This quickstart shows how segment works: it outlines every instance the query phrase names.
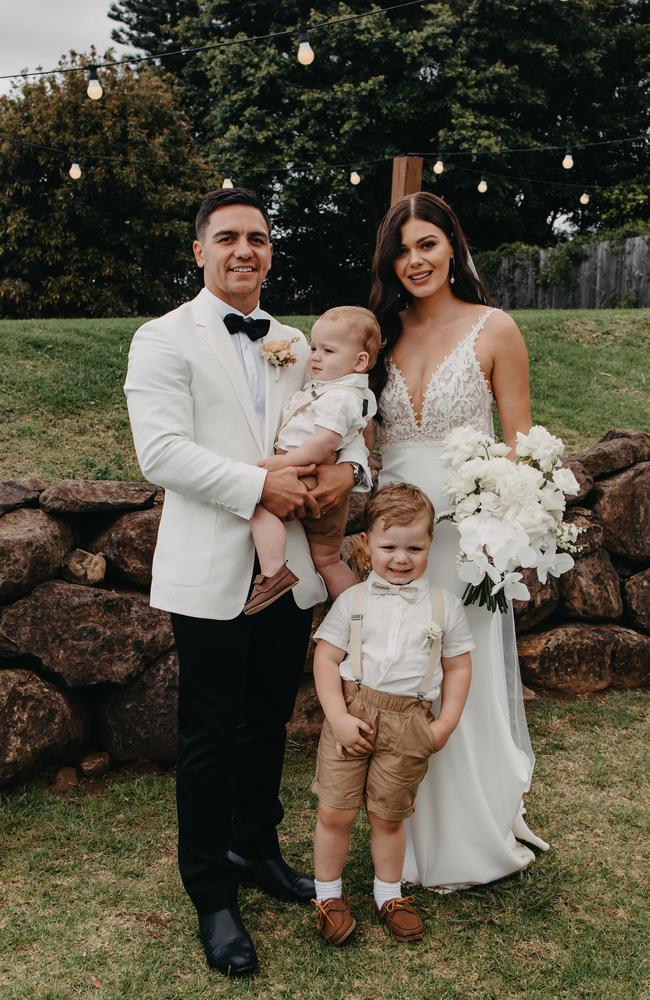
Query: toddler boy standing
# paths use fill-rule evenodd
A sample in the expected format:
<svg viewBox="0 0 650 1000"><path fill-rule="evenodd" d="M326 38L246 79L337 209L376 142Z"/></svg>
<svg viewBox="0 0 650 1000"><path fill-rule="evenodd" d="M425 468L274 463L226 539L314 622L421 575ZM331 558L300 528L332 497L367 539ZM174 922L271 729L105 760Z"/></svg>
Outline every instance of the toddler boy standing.
<svg viewBox="0 0 650 1000"><path fill-rule="evenodd" d="M426 573L435 515L428 496L411 484L393 484L380 489L366 505L364 539L373 569L367 581L341 593L315 635L317 646L314 663L316 689L326 717L320 739L316 775L312 788L319 798L315 845L315 878L319 931L330 944L343 944L357 925L342 889L342 871L348 853L351 828L361 806L365 804L371 829L370 848L375 870L374 897L379 918L398 941L418 940L424 931L412 897L401 898L401 878L405 854L404 820L413 813L417 789L427 770L429 755L442 749L458 723L469 691L473 642L461 601L450 593L430 585ZM440 699L437 716L431 708Z"/></svg>

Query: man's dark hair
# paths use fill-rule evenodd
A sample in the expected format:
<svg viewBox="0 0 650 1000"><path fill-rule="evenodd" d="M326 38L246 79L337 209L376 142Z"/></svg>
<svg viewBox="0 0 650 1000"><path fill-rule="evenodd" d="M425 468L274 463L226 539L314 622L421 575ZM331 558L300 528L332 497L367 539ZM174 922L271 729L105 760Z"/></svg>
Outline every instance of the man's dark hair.
<svg viewBox="0 0 650 1000"><path fill-rule="evenodd" d="M253 207L259 211L263 217L270 232L271 228L269 216L258 195L253 190L242 187L209 192L205 197L198 211L195 222L196 235L199 242L211 215L215 210L223 207L240 204Z"/></svg>

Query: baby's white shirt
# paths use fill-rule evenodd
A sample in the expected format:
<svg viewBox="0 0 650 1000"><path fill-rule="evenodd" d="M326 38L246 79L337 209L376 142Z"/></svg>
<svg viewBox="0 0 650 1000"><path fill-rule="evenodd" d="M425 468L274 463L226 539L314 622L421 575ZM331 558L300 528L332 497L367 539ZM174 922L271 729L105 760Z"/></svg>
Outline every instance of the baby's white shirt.
<svg viewBox="0 0 650 1000"><path fill-rule="evenodd" d="M414 602L410 602L398 594L372 594L372 582L385 583L373 570L366 581L365 606L361 632L362 681L365 686L394 694L416 696L427 669L429 660L429 644L425 642L425 630L434 623L430 584L426 574L407 585L416 591ZM339 668L341 679L354 680L350 663L351 608L351 588L339 596L314 635L315 640L325 640L347 653ZM441 655L447 659L475 649L464 607L458 597L443 589L444 615ZM424 697L434 702L439 696L442 679L442 668L439 656L431 687Z"/></svg>
<svg viewBox="0 0 650 1000"><path fill-rule="evenodd" d="M351 443L377 411L375 396L368 387L368 374L355 374L328 381L316 380L308 382L304 389L294 395L284 409L281 418L281 428L276 441L276 447L288 452L298 447L315 433L317 427L324 427L342 436L337 451ZM291 419L283 429L282 424L294 407L309 399L308 404ZM327 390L313 400L311 391L327 385ZM354 392L344 386L350 386L362 392ZM363 411L365 400L367 404L365 416Z"/></svg>

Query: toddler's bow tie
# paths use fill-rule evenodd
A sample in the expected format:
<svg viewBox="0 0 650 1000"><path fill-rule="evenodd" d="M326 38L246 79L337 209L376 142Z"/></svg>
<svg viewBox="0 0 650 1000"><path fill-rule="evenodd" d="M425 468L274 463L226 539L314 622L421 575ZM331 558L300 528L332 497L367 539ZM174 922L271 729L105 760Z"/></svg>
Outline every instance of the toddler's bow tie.
<svg viewBox="0 0 650 1000"><path fill-rule="evenodd" d="M394 595L399 596L411 603L414 603L417 593L417 588L406 585L393 585L388 583L378 582L373 582L371 588L371 594L374 596Z"/></svg>
<svg viewBox="0 0 650 1000"><path fill-rule="evenodd" d="M224 323L231 335L238 333L244 333L253 341L263 338L268 332L270 325L270 320L262 319L254 319L233 313L229 313L224 318Z"/></svg>

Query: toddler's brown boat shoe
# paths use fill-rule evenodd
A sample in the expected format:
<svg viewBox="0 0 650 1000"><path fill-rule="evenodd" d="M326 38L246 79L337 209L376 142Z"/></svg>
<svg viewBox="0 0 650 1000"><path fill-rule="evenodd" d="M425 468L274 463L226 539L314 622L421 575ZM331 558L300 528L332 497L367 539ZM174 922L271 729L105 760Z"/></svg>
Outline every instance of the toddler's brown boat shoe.
<svg viewBox="0 0 650 1000"><path fill-rule="evenodd" d="M422 921L414 905L414 897L408 897L388 899L377 912L380 920L396 940L402 942L414 941L422 938L424 930Z"/></svg>
<svg viewBox="0 0 650 1000"><path fill-rule="evenodd" d="M345 897L331 898L321 901L315 899L311 900L317 911L317 930L327 942L333 945L341 945L349 938L356 926L356 921L352 915L349 898Z"/></svg>
<svg viewBox="0 0 650 1000"><path fill-rule="evenodd" d="M299 582L299 578L290 570L288 566L284 565L273 576L267 577L260 573L254 579L251 594L243 609L244 615L251 615L260 612L293 588Z"/></svg>

